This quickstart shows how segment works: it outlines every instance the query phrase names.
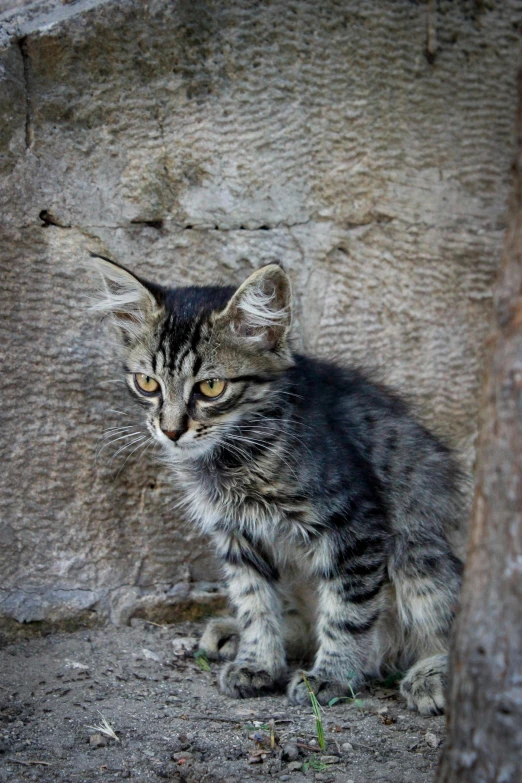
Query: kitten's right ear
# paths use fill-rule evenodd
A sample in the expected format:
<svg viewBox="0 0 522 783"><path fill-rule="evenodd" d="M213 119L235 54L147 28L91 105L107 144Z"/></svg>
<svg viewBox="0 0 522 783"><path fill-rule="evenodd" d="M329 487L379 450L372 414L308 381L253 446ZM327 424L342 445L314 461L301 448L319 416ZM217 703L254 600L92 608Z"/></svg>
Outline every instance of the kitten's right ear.
<svg viewBox="0 0 522 783"><path fill-rule="evenodd" d="M159 312L160 306L156 296L146 283L124 268L106 257L91 253L94 264L101 276L102 282L102 287L98 292L91 309L110 314L116 324L122 331L124 336L136 337L143 331L143 327Z"/></svg>

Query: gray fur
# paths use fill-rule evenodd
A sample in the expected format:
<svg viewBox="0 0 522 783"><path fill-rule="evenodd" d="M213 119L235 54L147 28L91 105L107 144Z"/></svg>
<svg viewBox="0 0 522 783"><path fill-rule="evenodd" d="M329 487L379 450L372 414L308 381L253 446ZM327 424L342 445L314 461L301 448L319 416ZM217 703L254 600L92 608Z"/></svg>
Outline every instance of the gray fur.
<svg viewBox="0 0 522 783"><path fill-rule="evenodd" d="M201 641L211 657L232 658L221 671L221 691L236 698L269 692L288 679L287 660L316 655L307 677L321 703L349 692L348 678L355 689L366 677L408 668L402 689L410 707L426 714L442 710L448 637L458 600L462 565L453 543L462 528L460 474L451 452L417 421L399 398L354 370L292 354L288 340L291 310L289 278L274 263L254 273L240 288L166 289L145 282L103 259L101 270L107 287L98 307L112 313L121 332L129 387L146 407L146 421L151 435L161 443L183 493L186 512L201 529L212 537L222 564L236 618L211 622ZM222 378L228 383L221 397L211 401L199 394L199 382ZM310 703L300 670L289 680L288 695L293 702ZM156 396L142 396L134 381L137 372L155 379L161 385Z"/></svg>

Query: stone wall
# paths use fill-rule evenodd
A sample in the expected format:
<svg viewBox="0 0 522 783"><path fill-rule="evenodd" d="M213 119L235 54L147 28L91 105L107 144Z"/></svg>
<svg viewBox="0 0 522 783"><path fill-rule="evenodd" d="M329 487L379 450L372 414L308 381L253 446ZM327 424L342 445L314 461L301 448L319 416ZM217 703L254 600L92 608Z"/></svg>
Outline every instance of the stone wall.
<svg viewBox="0 0 522 783"><path fill-rule="evenodd" d="M427 6L407 0L274 0L270 2L211 0L79 0L75 3L41 2L0 16L0 199L4 466L2 476L0 613L6 621L126 620L135 613L174 611L186 600L190 585L218 577L208 546L175 512L176 489L152 451L116 454L118 443L95 455L105 429L138 421L118 381L119 370L107 326L86 310L94 276L85 267L89 249L109 255L146 277L172 283L240 282L253 268L279 257L294 280L297 343L311 352L369 366L415 401L426 420L459 447L469 468L473 462L484 341L490 326L492 285L499 262L512 157L522 9L518 1L441 0L427 20ZM205 585L196 585L195 600L206 601Z"/></svg>

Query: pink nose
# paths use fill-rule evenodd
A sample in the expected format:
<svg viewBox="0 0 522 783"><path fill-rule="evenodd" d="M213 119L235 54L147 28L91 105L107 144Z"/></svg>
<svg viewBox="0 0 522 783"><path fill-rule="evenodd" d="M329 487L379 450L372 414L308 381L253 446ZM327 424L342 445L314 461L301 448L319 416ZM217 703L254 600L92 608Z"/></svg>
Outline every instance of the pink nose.
<svg viewBox="0 0 522 783"><path fill-rule="evenodd" d="M173 441L177 441L181 436L183 434L182 431L175 431L177 430L167 431L162 429L162 431L167 437Z"/></svg>

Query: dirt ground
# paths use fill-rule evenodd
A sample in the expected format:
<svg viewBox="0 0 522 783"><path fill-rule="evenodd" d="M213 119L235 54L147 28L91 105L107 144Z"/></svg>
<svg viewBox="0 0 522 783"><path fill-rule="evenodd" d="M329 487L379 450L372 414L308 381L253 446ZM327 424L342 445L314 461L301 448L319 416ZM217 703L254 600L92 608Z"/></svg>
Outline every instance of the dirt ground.
<svg viewBox="0 0 522 783"><path fill-rule="evenodd" d="M211 663L211 671L203 671L192 653L203 626L192 622L162 627L143 620L133 620L131 627L84 630L22 641L0 649L0 783L23 781L79 783L123 778L133 782L170 780L191 783L244 783L272 779L294 783L317 780L344 783L431 783L444 736L444 718L423 718L408 711L397 692L377 685L361 694L362 704L340 703L323 710L326 750L319 749L312 710L289 706L284 696L237 701L221 696L216 686L219 666ZM95 728L105 717L119 739L108 739Z"/></svg>

